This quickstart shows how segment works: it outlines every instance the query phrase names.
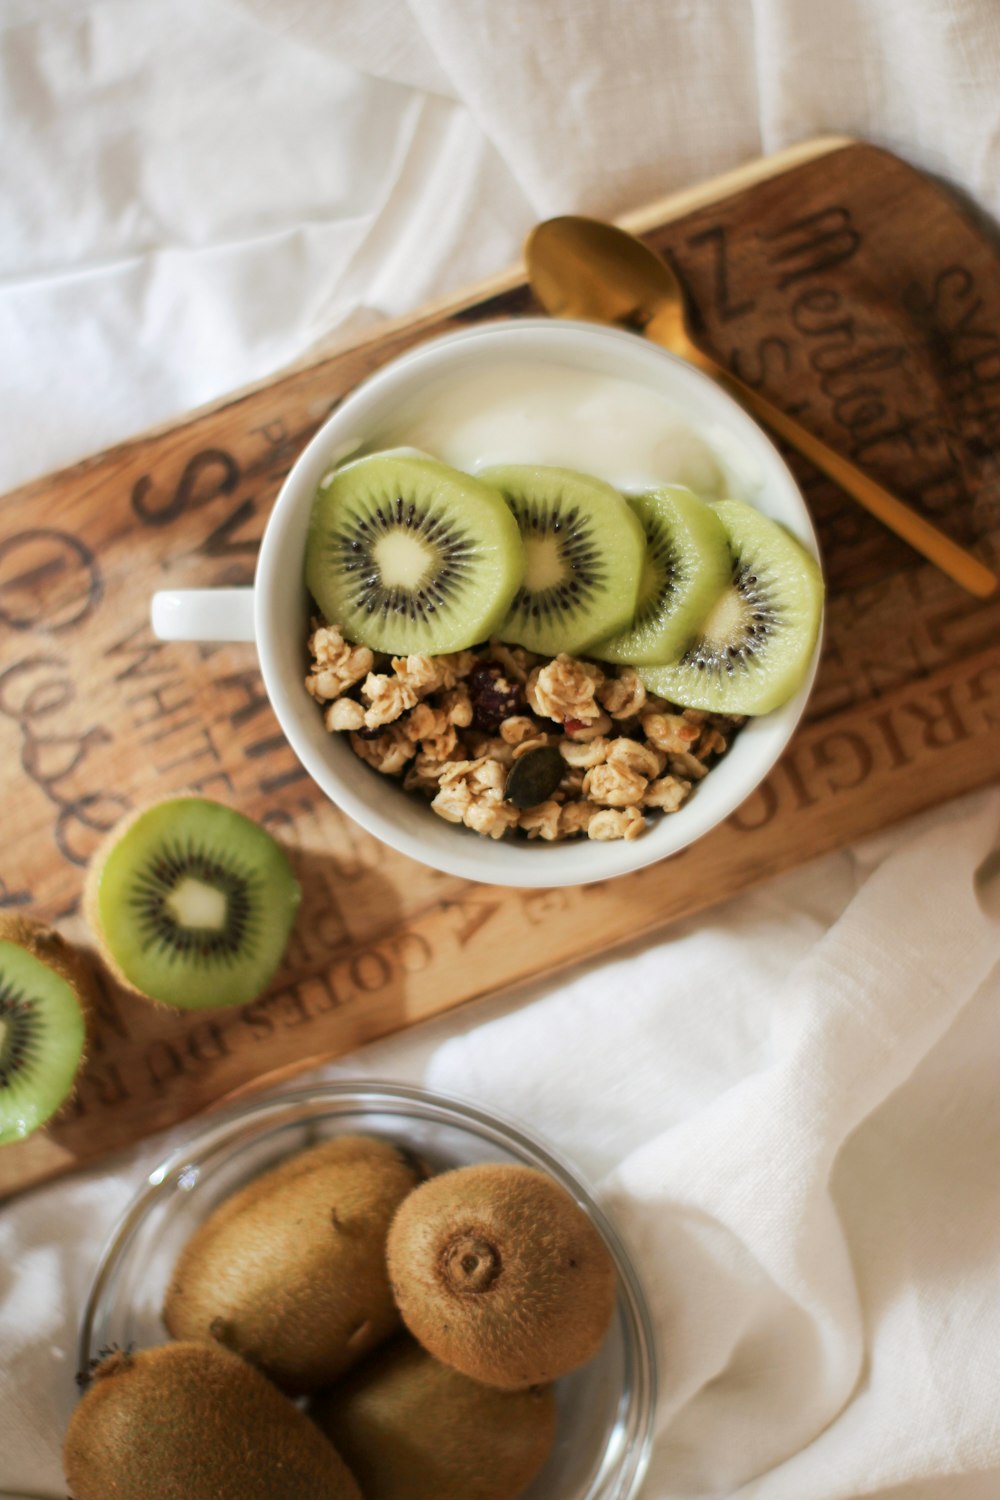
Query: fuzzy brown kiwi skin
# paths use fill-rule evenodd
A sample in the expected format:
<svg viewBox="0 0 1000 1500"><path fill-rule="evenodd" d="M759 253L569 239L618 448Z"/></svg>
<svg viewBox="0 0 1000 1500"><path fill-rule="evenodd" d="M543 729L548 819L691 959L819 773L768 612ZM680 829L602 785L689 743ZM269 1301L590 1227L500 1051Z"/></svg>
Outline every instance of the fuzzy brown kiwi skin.
<svg viewBox="0 0 1000 1500"><path fill-rule="evenodd" d="M9 942L25 950L66 982L74 993L84 1019L85 1039L77 1071L78 1079L86 1062L89 1043L92 1037L99 995L97 983L88 960L54 929L18 914L0 912L0 941ZM44 1124L52 1124L71 1104L75 1094L75 1087L60 1106Z"/></svg>
<svg viewBox="0 0 1000 1500"><path fill-rule="evenodd" d="M176 1343L136 1352L112 1351L93 1371L87 1392L74 1410L64 1442L63 1456L66 1479L75 1500L248 1500L362 1500L356 1482L334 1448L315 1426L251 1366L227 1351L202 1344Z"/></svg>
<svg viewBox="0 0 1000 1500"><path fill-rule="evenodd" d="M175 1338L213 1340L250 1360L289 1395L304 1394L325 1387L401 1329L385 1266L385 1236L397 1206L420 1180L420 1173L390 1142L362 1136L338 1136L286 1159L223 1201L199 1227L180 1253L166 1293L163 1312L166 1328Z"/></svg>
<svg viewBox="0 0 1000 1500"><path fill-rule="evenodd" d="M65 980L76 995L87 1021L91 1018L98 994L96 982L86 959L54 929L18 914L0 912L0 941L10 942L24 949Z"/></svg>
<svg viewBox="0 0 1000 1500"><path fill-rule="evenodd" d="M609 1252L597 1230L568 1193L544 1173L516 1165L486 1164L456 1169L431 1179L403 1201L391 1225L387 1246L390 1281L402 1318L411 1333L435 1358L475 1380L509 1391L549 1383L586 1363L599 1349L612 1319L616 1297L616 1275Z"/></svg>
<svg viewBox="0 0 1000 1500"><path fill-rule="evenodd" d="M92 854L87 867L82 896L82 909L84 917L97 945L102 960L117 982L124 990L166 1010L172 1009L139 990L119 967L105 939L99 908L99 885L105 863L112 850L143 813L165 799L154 799L131 810L105 835ZM175 795L179 797L186 795L181 792Z"/></svg>
<svg viewBox="0 0 1000 1500"><path fill-rule="evenodd" d="M556 1428L556 1402L552 1386L534 1387L524 1391L503 1391L472 1380L437 1361L411 1339L404 1337L394 1341L310 1404L310 1414L347 1462L369 1500L513 1500L537 1477L553 1448Z"/></svg>

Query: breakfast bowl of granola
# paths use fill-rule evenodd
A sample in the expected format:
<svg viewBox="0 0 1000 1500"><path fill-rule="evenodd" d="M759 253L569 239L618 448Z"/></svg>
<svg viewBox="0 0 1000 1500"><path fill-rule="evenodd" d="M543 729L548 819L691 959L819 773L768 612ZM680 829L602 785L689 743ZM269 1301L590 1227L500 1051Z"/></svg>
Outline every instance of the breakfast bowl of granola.
<svg viewBox="0 0 1000 1500"><path fill-rule="evenodd" d="M153 627L164 638L255 639L269 701L296 755L325 794L373 835L405 854L456 876L514 886L557 886L606 880L676 853L727 818L769 774L801 717L816 670L824 598L816 537L799 490L772 443L742 409L702 373L633 335L595 325L527 319L476 326L414 348L369 378L338 407L299 458L283 485L265 532L253 592L159 594L154 601Z"/></svg>

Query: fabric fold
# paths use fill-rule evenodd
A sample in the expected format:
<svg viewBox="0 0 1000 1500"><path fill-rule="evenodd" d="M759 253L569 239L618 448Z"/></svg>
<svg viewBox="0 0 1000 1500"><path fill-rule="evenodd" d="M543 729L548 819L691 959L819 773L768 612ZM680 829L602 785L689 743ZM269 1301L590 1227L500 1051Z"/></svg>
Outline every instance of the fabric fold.
<svg viewBox="0 0 1000 1500"><path fill-rule="evenodd" d="M797 958L788 945L786 973L776 982L768 931L744 935L743 956L758 1005L752 1065L737 1079L691 1100L688 1110L630 1150L603 1180L608 1204L637 1254L655 1311L663 1383L652 1493L667 1496L744 1494L768 1500L848 1500L809 1459L810 1448L849 1405L871 1357L866 1317L869 1280L885 1274L876 1243L861 1257L855 1243L857 1203L847 1223L831 1186L835 1175L851 1195L853 1180L842 1165L900 1096L921 1122L921 1068L933 1059L1000 959L1000 923L986 911L976 876L997 840L1000 798L994 793L920 823L884 854L824 935ZM642 1074L674 1052L696 1063L705 1039L699 987L677 1005L671 992L671 944L661 946L661 1007L642 1007L641 1030L626 1020L631 1001L608 987L582 1011L587 1031L566 1048L567 1007L558 1000L534 1008L529 1053L521 1015L442 1047L428 1073L435 1085L459 1092L481 1091L499 1106L518 1068L517 1095L546 1094L546 1113L559 1114L551 1095L563 1093L570 1109L590 1068L616 1102L626 1096L633 1070L641 1079L629 1097L638 1116L645 1102ZM899 1400L905 1404L916 1372L911 1365L894 1371ZM885 1188L872 1183L866 1213L879 1215ZM779 1475L796 1454L795 1483L786 1488ZM716 980L722 989L730 978L723 957ZM602 1100L593 1100L599 1126ZM979 1151L974 1137L962 1149Z"/></svg>

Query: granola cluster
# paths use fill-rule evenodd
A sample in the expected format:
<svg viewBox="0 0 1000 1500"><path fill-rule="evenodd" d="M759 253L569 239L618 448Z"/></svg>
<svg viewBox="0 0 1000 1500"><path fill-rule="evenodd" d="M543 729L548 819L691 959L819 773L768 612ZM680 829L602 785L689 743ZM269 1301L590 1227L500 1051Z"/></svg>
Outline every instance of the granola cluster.
<svg viewBox="0 0 1000 1500"><path fill-rule="evenodd" d="M563 654L548 660L495 640L482 649L438 656L383 657L345 641L336 626L316 622L309 640L311 664L305 687L323 708L326 729L347 734L355 754L380 773L402 779L403 787L424 796L438 816L495 839L517 829L529 839L556 841L579 835L602 841L639 838L650 814L675 812L728 746L743 719L675 707L649 694L633 667L613 668ZM519 798L511 799L512 767L541 749L547 751L518 773ZM532 772L537 769L538 801L531 801ZM526 784L530 805L523 805Z"/></svg>

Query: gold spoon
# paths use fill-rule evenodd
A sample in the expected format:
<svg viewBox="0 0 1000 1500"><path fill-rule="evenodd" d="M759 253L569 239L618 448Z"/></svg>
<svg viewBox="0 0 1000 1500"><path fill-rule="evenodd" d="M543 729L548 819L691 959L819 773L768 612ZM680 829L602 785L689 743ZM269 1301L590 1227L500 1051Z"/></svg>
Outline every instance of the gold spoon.
<svg viewBox="0 0 1000 1500"><path fill-rule="evenodd" d="M535 296L550 314L631 327L712 376L873 515L972 594L985 599L996 591L999 581L984 564L780 408L733 375L693 341L686 326L683 291L671 267L638 239L609 223L567 215L542 222L529 235L525 249L530 283Z"/></svg>

